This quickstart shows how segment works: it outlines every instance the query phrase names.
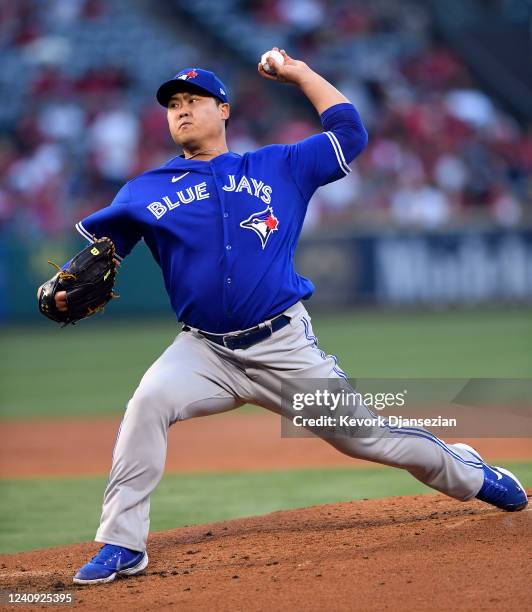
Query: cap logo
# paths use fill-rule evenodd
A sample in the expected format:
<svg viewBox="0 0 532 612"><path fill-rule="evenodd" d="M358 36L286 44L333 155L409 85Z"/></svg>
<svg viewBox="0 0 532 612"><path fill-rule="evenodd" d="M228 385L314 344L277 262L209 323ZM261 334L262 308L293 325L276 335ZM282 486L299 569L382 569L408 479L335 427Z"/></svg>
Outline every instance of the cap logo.
<svg viewBox="0 0 532 612"><path fill-rule="evenodd" d="M224 95L225 97L226 93L221 87L219 90L220 94Z"/></svg>
<svg viewBox="0 0 532 612"><path fill-rule="evenodd" d="M192 79L198 76L198 74L195 70L191 70L179 76L178 77L179 80L185 80Z"/></svg>

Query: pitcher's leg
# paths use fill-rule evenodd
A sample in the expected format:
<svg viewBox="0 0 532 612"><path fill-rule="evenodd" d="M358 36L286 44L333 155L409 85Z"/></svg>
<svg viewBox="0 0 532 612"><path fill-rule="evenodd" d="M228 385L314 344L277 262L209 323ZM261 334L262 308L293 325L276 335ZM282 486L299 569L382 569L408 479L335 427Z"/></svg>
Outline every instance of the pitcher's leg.
<svg viewBox="0 0 532 612"><path fill-rule="evenodd" d="M332 435L322 427L309 428L312 432L341 452L349 456L407 470L417 479L427 485L456 499L467 500L475 496L484 482L482 462L477 460L469 453L459 448L446 444L428 431L423 429L411 429L399 432L383 427L356 426L351 435L343 431L337 432ZM281 409L281 385L273 381L267 382L267 375L260 378L261 391L256 394L259 405L290 418L302 413L289 413L286 402ZM375 418L365 407L359 406L351 412L350 416L361 418ZM265 391L268 386L271 392Z"/></svg>
<svg viewBox="0 0 532 612"><path fill-rule="evenodd" d="M338 450L349 456L404 469L426 485L457 499L465 501L474 497L480 489L484 481L482 463L463 450L445 443L427 430L415 428L397 432L384 427L372 428L358 427L354 437L342 436L324 439ZM358 415L363 411L357 411Z"/></svg>
<svg viewBox="0 0 532 612"><path fill-rule="evenodd" d="M150 495L159 482L163 474L166 457L168 428L176 421L232 409L242 404L234 390L232 373L221 368L216 355L212 354L206 344L184 331L177 339L149 369L128 404L117 438L113 454L113 464L104 497L100 526L96 535L96 541L140 551L145 550L149 529Z"/></svg>
<svg viewBox="0 0 532 612"><path fill-rule="evenodd" d="M420 428L409 428L399 431L392 428L375 426L369 427L360 426L347 432L340 432L332 437L323 428L315 427L312 431L340 451L350 456L405 469L423 483L448 495L461 500L471 499L479 492L484 480L482 463L465 450L446 444L428 431ZM319 349L310 318L303 307L299 304L291 324L269 339L251 348L247 373L254 382L254 397L260 405L278 413L282 411L281 396L282 383L288 379L300 380L311 379L318 380L334 379L347 391L353 391L344 372L340 369L334 356L327 355ZM352 417L375 419L374 415L362 404L350 408ZM290 418L302 412L290 412L285 401L283 413ZM309 381L309 391L314 390L315 383Z"/></svg>

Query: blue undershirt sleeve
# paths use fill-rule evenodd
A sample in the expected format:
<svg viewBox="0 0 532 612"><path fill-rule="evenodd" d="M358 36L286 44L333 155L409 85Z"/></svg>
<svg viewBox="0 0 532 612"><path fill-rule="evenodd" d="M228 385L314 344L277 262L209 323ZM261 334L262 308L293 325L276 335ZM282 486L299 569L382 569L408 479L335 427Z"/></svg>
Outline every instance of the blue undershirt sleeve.
<svg viewBox="0 0 532 612"><path fill-rule="evenodd" d="M332 106L321 115L321 120L324 130L321 134L316 134L297 143L286 147L286 152L293 177L300 191L305 198L309 199L317 188L346 176L351 170L348 164L354 160L356 156L360 154L367 145L368 136L358 112L351 103L343 103Z"/></svg>

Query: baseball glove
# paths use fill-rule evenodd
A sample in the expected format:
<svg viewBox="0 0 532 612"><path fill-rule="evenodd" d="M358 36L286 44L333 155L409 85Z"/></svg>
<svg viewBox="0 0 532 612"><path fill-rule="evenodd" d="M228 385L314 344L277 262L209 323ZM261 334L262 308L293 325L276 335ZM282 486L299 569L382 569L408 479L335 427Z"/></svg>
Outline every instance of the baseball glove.
<svg viewBox="0 0 532 612"><path fill-rule="evenodd" d="M39 301L40 312L47 317L65 325L74 324L78 321L103 310L104 306L113 298L118 297L113 291L117 269L117 261L115 257L115 248L111 239L104 237L95 241L77 254L70 262L67 268L62 270L55 264L48 262L59 270L58 274L43 284ZM55 295L61 291L66 291L67 312L58 311L56 306Z"/></svg>

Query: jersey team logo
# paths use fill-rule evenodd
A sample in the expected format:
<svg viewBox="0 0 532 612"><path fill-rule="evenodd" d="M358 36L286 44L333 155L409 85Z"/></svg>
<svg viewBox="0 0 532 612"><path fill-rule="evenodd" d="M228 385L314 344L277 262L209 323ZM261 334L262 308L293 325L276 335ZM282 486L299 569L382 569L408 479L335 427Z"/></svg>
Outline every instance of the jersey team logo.
<svg viewBox="0 0 532 612"><path fill-rule="evenodd" d="M192 79L198 76L198 74L194 69L183 74L178 77L179 80L185 80Z"/></svg>
<svg viewBox="0 0 532 612"><path fill-rule="evenodd" d="M268 240L268 239L273 231L277 231L279 222L277 218L274 216L272 207L268 206L265 210L253 214L245 220L240 223L240 227L254 231L258 236L261 241L262 247L264 249Z"/></svg>

